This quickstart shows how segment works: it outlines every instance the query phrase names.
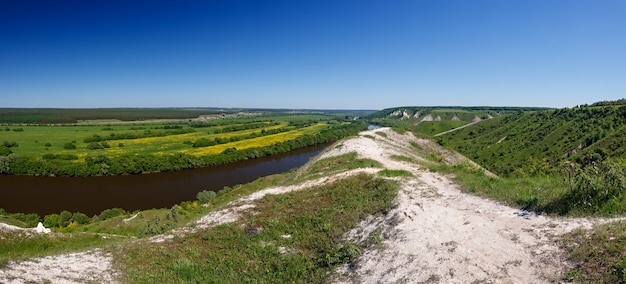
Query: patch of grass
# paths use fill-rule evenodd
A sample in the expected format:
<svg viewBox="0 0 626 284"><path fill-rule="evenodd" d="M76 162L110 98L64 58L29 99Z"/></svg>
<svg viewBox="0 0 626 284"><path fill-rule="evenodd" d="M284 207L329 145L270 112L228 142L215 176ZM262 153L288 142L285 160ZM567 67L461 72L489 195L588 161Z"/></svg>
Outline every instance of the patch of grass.
<svg viewBox="0 0 626 284"><path fill-rule="evenodd" d="M373 136L371 135L366 135L368 134L362 136L368 138L372 140L373 140L377 139Z"/></svg>
<svg viewBox="0 0 626 284"><path fill-rule="evenodd" d="M591 231L580 230L576 230L566 235L561 241L561 246L567 253L568 260L576 266L572 270L567 272L565 278L571 281L583 283L626 283L626 222L623 221L606 224L599 226Z"/></svg>
<svg viewBox="0 0 626 284"><path fill-rule="evenodd" d="M337 265L355 261L365 245L346 241L344 235L369 215L385 214L391 208L398 189L396 182L361 174L328 184L305 190L277 196L269 195L257 201L255 209L244 219L159 244L140 244L127 247L115 254L115 259L127 268L123 279L128 282L207 283L233 283L252 282L275 283L322 283Z"/></svg>
<svg viewBox="0 0 626 284"><path fill-rule="evenodd" d="M423 149L417 142L411 141L410 144L412 146L416 149L419 150L423 150Z"/></svg>
<svg viewBox="0 0 626 284"><path fill-rule="evenodd" d="M36 234L28 232L18 231L1 231L0 236L0 262L5 262L9 260L19 260L34 257L84 250L104 246L126 240L127 238L118 236L104 235L89 233L65 234L52 233L50 234Z"/></svg>
<svg viewBox="0 0 626 284"><path fill-rule="evenodd" d="M385 170L381 170L378 174L385 177L411 177L414 175L410 172L405 170L397 170L383 169Z"/></svg>
<svg viewBox="0 0 626 284"><path fill-rule="evenodd" d="M316 162L308 169L308 172L313 173L324 173L349 170L359 168L379 168L383 165L374 160L366 159L358 159L356 151L342 155L323 159Z"/></svg>
<svg viewBox="0 0 626 284"><path fill-rule="evenodd" d="M381 131L378 131L374 133L378 134L377 135L387 138L388 137L386 133Z"/></svg>
<svg viewBox="0 0 626 284"><path fill-rule="evenodd" d="M568 188L562 178L558 177L543 176L512 178L501 178L488 176L481 170L469 165L461 164L454 166L431 165L430 170L435 171L453 174L455 181L461 185L462 190L471 193L500 201L511 206L531 211L542 212L550 214L560 214L555 202L559 200L568 192ZM580 215L575 212L568 212L567 215Z"/></svg>

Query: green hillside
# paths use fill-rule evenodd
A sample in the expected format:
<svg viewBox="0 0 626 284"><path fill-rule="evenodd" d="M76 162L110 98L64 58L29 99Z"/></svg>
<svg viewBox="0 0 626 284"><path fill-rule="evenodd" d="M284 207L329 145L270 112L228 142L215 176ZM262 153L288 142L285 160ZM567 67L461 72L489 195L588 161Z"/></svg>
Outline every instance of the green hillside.
<svg viewBox="0 0 626 284"><path fill-rule="evenodd" d="M626 153L626 105L618 102L603 102L587 106L551 110L531 111L519 111L514 114L494 118L439 137L438 142L467 156L491 171L500 175L508 175L523 176L539 174L553 174L561 171L563 161L572 161L584 166L594 162L607 160L616 161L623 160Z"/></svg>
<svg viewBox="0 0 626 284"><path fill-rule="evenodd" d="M540 110L545 108L500 107L423 107L413 106L411 107L404 107L388 108L372 114L368 116L371 122L385 126L389 126L398 128L409 129L415 132L430 136L470 124L497 117L500 117L520 111L527 111Z"/></svg>

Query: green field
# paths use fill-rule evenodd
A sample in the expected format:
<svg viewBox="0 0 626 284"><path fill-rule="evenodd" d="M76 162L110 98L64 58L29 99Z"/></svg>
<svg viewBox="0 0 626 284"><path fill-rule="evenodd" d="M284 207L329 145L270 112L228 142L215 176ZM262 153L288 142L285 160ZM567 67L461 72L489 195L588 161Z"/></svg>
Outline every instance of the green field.
<svg viewBox="0 0 626 284"><path fill-rule="evenodd" d="M273 154L322 143L330 142L365 128L365 122L349 120L344 116L321 114L287 114L271 113L262 115L236 116L223 116L202 119L165 121L134 121L128 122L105 120L94 120L72 124L31 125L25 124L8 124L0 126L0 173L38 175L77 176L125 174L173 170L219 164Z"/></svg>

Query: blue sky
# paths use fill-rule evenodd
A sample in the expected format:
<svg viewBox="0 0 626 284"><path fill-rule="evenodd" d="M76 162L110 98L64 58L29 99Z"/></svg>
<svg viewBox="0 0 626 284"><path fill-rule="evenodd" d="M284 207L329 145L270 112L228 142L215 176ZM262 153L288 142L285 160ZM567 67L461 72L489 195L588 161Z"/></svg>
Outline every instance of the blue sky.
<svg viewBox="0 0 626 284"><path fill-rule="evenodd" d="M347 109L379 109L397 106L463 105L572 107L576 105L626 97L626 1L531 0L411 1L325 0L254 1L132 1L110 0L50 1L4 0L0 2L0 107L237 107Z"/></svg>

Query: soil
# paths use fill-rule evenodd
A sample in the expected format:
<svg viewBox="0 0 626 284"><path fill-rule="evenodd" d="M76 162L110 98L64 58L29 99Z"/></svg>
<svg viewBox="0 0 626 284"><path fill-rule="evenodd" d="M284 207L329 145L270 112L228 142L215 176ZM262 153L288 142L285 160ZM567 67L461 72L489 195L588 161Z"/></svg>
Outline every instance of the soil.
<svg viewBox="0 0 626 284"><path fill-rule="evenodd" d="M427 151L437 151L447 163L470 162L458 154L443 149L431 141L417 138L410 133L400 134L387 128L363 132L360 136L339 142L317 157L319 159L354 152L360 157L379 161L387 169L410 171L415 176L397 178L401 185L395 208L382 217L368 219L345 238L360 239L375 236L378 242L372 249L364 251L359 260L339 269L331 277L332 282L343 283L435 283L542 283L561 282L562 272L568 267L555 241L563 234L579 227L589 228L607 220L551 218L505 206L491 200L463 193L450 177L424 169L419 162L427 160L423 154ZM114 283L116 278L111 263L111 256L99 250L46 257L19 262L9 262L0 269L0 283L48 282L57 283L88 283L99 282ZM289 186L268 188L244 197L227 205L224 209L210 213L189 226L149 239L154 242L166 241L174 236L236 220L253 206L253 201L267 194L280 194L334 181L361 172L373 173L381 169L357 169ZM16 229L3 225L0 230ZM409 159L397 159L398 155Z"/></svg>

